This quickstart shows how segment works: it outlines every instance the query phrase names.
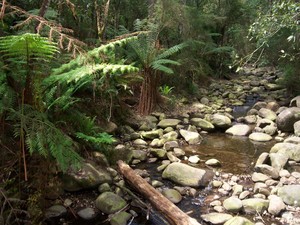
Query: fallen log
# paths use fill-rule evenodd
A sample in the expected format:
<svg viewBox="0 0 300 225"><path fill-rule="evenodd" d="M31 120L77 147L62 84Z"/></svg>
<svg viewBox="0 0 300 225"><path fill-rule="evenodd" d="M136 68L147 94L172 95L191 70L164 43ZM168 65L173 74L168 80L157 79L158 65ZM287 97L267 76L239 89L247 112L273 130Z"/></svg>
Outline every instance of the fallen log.
<svg viewBox="0 0 300 225"><path fill-rule="evenodd" d="M164 215L169 222L174 225L200 225L196 219L190 217L176 206L164 196L141 177L130 168L129 166L122 161L120 159L117 163L119 168L120 173L125 177L127 182L137 189L146 199L148 199L153 206Z"/></svg>

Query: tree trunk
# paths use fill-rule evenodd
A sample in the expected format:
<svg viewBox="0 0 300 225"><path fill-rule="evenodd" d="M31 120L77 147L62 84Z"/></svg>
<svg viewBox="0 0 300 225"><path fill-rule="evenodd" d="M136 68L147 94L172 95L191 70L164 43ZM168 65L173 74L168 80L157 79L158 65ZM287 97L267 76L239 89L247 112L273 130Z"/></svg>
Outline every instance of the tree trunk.
<svg viewBox="0 0 300 225"><path fill-rule="evenodd" d="M125 177L127 181L141 193L145 198L149 200L154 207L164 215L171 224L176 225L201 225L195 219L190 217L171 202L158 191L149 184L141 177L137 174L126 164L122 161L118 161L118 165L120 173Z"/></svg>
<svg viewBox="0 0 300 225"><path fill-rule="evenodd" d="M108 18L109 9L110 5L110 0L108 0L105 2L103 2L102 7L99 6L97 0L94 0L94 5L96 13L97 31L99 40L102 42L104 41L105 37L104 33L105 31L106 26ZM101 11L101 10L103 10L102 14Z"/></svg>
<svg viewBox="0 0 300 225"><path fill-rule="evenodd" d="M138 113L142 115L146 115L150 114L155 107L157 103L158 96L159 94L157 89L158 85L158 81L156 73L151 71L151 69L146 69L145 73L144 74L144 79L142 84L138 108Z"/></svg>

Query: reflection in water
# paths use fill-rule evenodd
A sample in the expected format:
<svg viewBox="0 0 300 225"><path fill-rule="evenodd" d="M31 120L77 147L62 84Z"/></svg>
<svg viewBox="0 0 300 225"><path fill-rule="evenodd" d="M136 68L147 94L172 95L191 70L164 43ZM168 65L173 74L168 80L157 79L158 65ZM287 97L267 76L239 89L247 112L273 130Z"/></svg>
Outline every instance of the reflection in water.
<svg viewBox="0 0 300 225"><path fill-rule="evenodd" d="M248 139L248 137L243 137L227 135L222 133L212 133L204 136L203 142L200 145L188 146L184 148L188 155L199 155L202 161L207 160L211 158L215 158L219 160L222 166L220 169L225 172L229 172L237 174L248 172L252 169L252 164L262 152L268 152L274 144L274 141L266 142L254 142ZM203 168L204 162L198 166Z"/></svg>

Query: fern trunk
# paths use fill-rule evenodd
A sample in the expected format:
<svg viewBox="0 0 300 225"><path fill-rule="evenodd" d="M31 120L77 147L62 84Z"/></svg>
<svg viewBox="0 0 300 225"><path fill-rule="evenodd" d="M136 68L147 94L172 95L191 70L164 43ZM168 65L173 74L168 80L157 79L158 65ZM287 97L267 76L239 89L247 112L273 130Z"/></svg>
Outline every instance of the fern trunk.
<svg viewBox="0 0 300 225"><path fill-rule="evenodd" d="M138 108L138 113L142 115L147 115L151 113L155 107L157 103L159 93L158 92L158 79L157 74L150 69L146 69L144 76L144 79L141 87L141 91Z"/></svg>

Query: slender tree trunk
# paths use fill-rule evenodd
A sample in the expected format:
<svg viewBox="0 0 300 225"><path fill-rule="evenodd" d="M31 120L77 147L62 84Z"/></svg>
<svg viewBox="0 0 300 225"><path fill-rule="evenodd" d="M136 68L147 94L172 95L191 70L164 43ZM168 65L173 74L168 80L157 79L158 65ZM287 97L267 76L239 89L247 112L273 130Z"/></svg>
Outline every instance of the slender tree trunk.
<svg viewBox="0 0 300 225"><path fill-rule="evenodd" d="M149 68L145 70L144 79L141 87L141 91L138 108L138 113L142 115L147 115L151 113L155 107L156 106L159 93L158 92L158 78L156 73L152 71Z"/></svg>
<svg viewBox="0 0 300 225"><path fill-rule="evenodd" d="M97 27L98 37L101 42L103 42L105 39L105 31L107 23L109 13L110 1L110 0L105 1L107 2L103 2L102 6L99 6L98 1L96 0L94 0L94 5L96 13L96 17ZM100 11L103 10L103 12Z"/></svg>

